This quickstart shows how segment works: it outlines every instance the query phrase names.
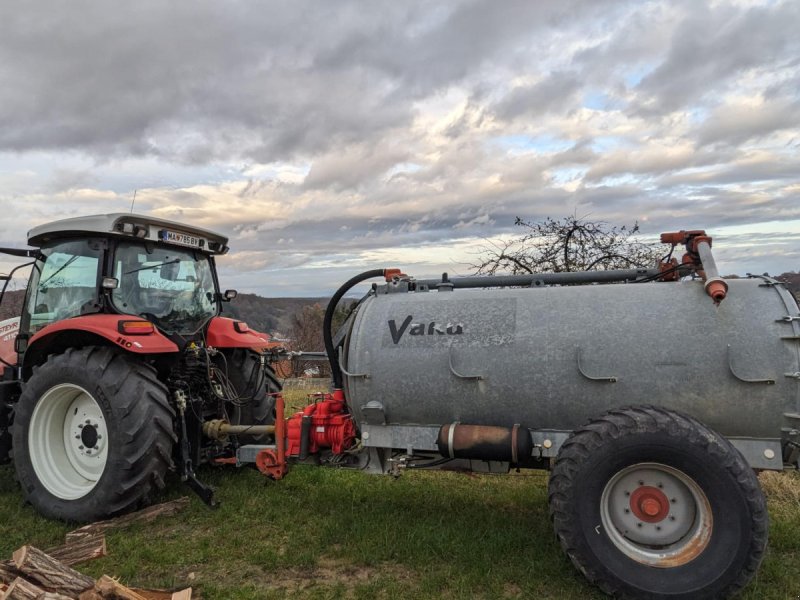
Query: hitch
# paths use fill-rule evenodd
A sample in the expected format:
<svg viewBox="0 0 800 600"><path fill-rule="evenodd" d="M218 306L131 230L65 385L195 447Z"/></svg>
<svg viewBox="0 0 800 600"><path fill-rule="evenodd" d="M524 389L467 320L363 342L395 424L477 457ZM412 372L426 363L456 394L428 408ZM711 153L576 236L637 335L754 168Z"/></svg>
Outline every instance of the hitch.
<svg viewBox="0 0 800 600"><path fill-rule="evenodd" d="M180 452L180 469L179 473L182 481L194 492L196 493L205 504L211 508L218 508L219 504L215 497L215 491L213 487L204 484L197 479L193 467L193 462L190 455L190 450L187 432L185 414L187 403L185 394L180 390L175 392L176 404L179 412L181 429Z"/></svg>

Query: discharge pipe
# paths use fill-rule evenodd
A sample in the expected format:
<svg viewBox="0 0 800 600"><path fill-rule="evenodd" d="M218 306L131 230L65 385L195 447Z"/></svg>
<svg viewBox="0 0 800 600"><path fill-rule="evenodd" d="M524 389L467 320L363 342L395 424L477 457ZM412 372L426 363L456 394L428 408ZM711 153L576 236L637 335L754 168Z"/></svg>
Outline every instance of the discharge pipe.
<svg viewBox="0 0 800 600"><path fill-rule="evenodd" d="M715 304L719 304L727 296L728 285L720 275L715 262L711 249L711 237L700 237L695 240L695 246L700 259L705 277L705 281L704 288L707 294L711 297Z"/></svg>

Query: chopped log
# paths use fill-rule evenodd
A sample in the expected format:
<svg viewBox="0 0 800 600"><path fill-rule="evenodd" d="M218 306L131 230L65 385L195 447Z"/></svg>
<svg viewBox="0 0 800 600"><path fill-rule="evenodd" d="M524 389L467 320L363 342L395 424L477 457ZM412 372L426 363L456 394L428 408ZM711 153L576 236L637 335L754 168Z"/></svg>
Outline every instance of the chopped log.
<svg viewBox="0 0 800 600"><path fill-rule="evenodd" d="M7 584L11 584L20 574L14 567L14 566L10 561L6 563L0 563L0 583Z"/></svg>
<svg viewBox="0 0 800 600"><path fill-rule="evenodd" d="M66 595L78 596L81 592L94 587L94 580L51 557L33 546L24 546L13 553L13 560L17 569L30 579L43 586Z"/></svg>
<svg viewBox="0 0 800 600"><path fill-rule="evenodd" d="M99 592L103 598L112 598L122 600L147 600L147 598L137 593L104 574L96 583L94 589Z"/></svg>
<svg viewBox="0 0 800 600"><path fill-rule="evenodd" d="M36 600L74 600L70 597L58 593L52 592L45 592L39 596L38 596Z"/></svg>
<svg viewBox="0 0 800 600"><path fill-rule="evenodd" d="M173 593L171 600L192 600L192 588L189 588Z"/></svg>
<svg viewBox="0 0 800 600"><path fill-rule="evenodd" d="M32 583L18 576L10 585L2 597L5 600L37 600L39 596L45 593L45 591Z"/></svg>
<svg viewBox="0 0 800 600"><path fill-rule="evenodd" d="M66 565L71 566L107 555L105 537L101 534L83 538L74 542L46 550L46 554ZM20 574L11 560L0 562L0 582L10 583Z"/></svg>
<svg viewBox="0 0 800 600"><path fill-rule="evenodd" d="M172 600L173 593L165 590L134 588L130 588L135 592L144 597L148 600Z"/></svg>
<svg viewBox="0 0 800 600"><path fill-rule="evenodd" d="M110 529L125 527L135 523L140 523L149 522L160 516L167 516L174 515L189 504L189 498L185 496L178 499L149 507L139 511L108 520L93 523L77 529L66 534L66 541L69 542L91 535L102 533Z"/></svg>
<svg viewBox="0 0 800 600"><path fill-rule="evenodd" d="M105 536L102 534L83 536L65 544L45 551L50 556L66 565L71 566L99 558L107 556L107 550Z"/></svg>
<svg viewBox="0 0 800 600"><path fill-rule="evenodd" d="M78 597L79 600L103 600L102 595L94 589L92 589L81 593Z"/></svg>

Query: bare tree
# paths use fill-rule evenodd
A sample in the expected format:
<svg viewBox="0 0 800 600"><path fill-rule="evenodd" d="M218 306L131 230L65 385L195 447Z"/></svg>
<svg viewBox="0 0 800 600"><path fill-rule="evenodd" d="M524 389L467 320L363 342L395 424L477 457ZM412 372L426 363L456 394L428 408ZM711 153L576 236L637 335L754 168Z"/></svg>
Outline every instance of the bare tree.
<svg viewBox="0 0 800 600"><path fill-rule="evenodd" d="M317 303L305 306L293 316L290 334L291 341L288 348L295 351L317 352L324 351L323 324L326 307ZM319 369L319 376L329 376L330 370L328 363L324 361L293 360L291 363L292 377L301 377L308 370ZM334 313L333 324L334 333L347 318L352 303L344 300Z"/></svg>
<svg viewBox="0 0 800 600"><path fill-rule="evenodd" d="M495 274L501 272L516 274L550 272L622 269L654 266L660 257L658 248L638 240L636 236L639 231L638 223L628 226L613 226L601 221L590 221L582 217L570 216L560 219L547 218L541 222L529 221L516 217L515 225L526 230L521 236L511 240L491 241L482 249L479 261L470 265L478 274Z"/></svg>

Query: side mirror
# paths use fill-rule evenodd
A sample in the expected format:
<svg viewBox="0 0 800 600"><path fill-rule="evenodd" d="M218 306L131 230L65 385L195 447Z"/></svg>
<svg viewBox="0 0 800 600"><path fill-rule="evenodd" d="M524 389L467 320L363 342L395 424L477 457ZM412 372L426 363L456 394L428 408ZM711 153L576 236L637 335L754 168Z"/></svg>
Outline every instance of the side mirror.
<svg viewBox="0 0 800 600"><path fill-rule="evenodd" d="M237 290L229 289L230 290L225 290L223 297L224 301L225 301L229 302L234 299L238 296L238 292Z"/></svg>

